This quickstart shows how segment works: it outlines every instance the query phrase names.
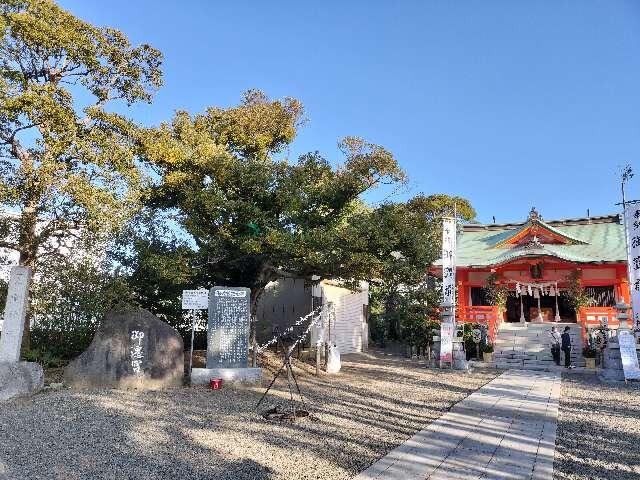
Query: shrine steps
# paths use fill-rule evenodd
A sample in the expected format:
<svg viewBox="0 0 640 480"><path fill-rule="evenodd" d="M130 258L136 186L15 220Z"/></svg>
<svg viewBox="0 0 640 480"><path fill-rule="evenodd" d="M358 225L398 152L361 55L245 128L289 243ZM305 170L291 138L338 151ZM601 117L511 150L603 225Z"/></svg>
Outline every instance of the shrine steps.
<svg viewBox="0 0 640 480"><path fill-rule="evenodd" d="M529 323L525 324L515 323L503 323L500 328L494 344L493 365L498 368L512 368L538 370L544 370L555 366L550 348L550 341L548 333L551 327L555 325L561 334L566 326L569 326L573 346L571 354L572 364L577 367L584 367L585 363L582 353L582 340L579 326L574 323ZM561 352L561 365L564 365L564 354Z"/></svg>

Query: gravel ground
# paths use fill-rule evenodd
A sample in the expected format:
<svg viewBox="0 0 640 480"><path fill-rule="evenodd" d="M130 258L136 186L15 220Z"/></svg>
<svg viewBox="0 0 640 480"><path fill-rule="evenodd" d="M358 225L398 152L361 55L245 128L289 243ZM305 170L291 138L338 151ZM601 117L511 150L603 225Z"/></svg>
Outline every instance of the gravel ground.
<svg viewBox="0 0 640 480"><path fill-rule="evenodd" d="M562 394L556 444L555 479L586 480L636 480L640 479L640 383L601 383L595 375L584 375L564 374L562 382Z"/></svg>
<svg viewBox="0 0 640 480"><path fill-rule="evenodd" d="M200 388L186 388L163 392L79 391L63 390L44 392L29 399L14 400L0 405L0 480L63 479L341 479L349 479L446 411L454 404L496 376L498 371L477 371L471 374L426 369L416 362L374 352L343 357L343 371L339 376L317 378L299 371L301 388L307 396L318 421L307 419L294 423L271 423L256 414L255 406L265 388L227 385L220 392ZM286 383L279 380L277 395L283 400ZM276 404L278 397L270 396L269 405ZM272 377L267 371L265 381Z"/></svg>

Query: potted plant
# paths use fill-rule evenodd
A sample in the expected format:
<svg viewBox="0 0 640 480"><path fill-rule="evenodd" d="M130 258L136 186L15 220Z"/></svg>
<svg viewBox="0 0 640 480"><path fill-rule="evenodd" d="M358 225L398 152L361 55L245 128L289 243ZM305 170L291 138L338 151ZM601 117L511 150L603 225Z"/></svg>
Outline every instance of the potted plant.
<svg viewBox="0 0 640 480"><path fill-rule="evenodd" d="M483 346L483 358L484 362L488 362L489 363L493 361L493 356L494 348L492 344L488 343Z"/></svg>
<svg viewBox="0 0 640 480"><path fill-rule="evenodd" d="M587 345L583 347L582 353L586 364L586 368L591 369L596 369L596 360L597 352L595 348L594 349L591 345Z"/></svg>

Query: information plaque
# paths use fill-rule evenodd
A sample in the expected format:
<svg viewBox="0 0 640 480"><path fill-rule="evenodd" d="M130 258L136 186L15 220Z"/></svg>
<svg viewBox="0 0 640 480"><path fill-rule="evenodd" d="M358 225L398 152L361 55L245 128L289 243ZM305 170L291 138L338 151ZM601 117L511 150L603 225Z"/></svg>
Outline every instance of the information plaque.
<svg viewBox="0 0 640 480"><path fill-rule="evenodd" d="M225 287L215 286L210 291L209 299L208 326L207 369L220 368L247 368L250 316L250 289L243 287Z"/></svg>
<svg viewBox="0 0 640 480"><path fill-rule="evenodd" d="M618 341L620 349L620 352L625 380L640 380L640 371L636 348L636 340L634 334L627 330L619 331L618 337Z"/></svg>

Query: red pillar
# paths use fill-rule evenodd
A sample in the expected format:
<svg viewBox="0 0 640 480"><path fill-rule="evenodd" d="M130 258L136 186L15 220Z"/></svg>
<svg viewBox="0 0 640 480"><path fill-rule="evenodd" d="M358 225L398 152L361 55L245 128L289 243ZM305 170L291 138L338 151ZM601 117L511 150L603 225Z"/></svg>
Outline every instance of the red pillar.
<svg viewBox="0 0 640 480"><path fill-rule="evenodd" d="M468 298L469 294L468 289L468 270L460 270L457 275L458 296L458 300L457 302L459 307L466 307L469 303Z"/></svg>
<svg viewBox="0 0 640 480"><path fill-rule="evenodd" d="M627 268L624 264L616 267L616 275L617 279L616 290L616 296L622 299L625 303L630 304L629 283L627 273Z"/></svg>

